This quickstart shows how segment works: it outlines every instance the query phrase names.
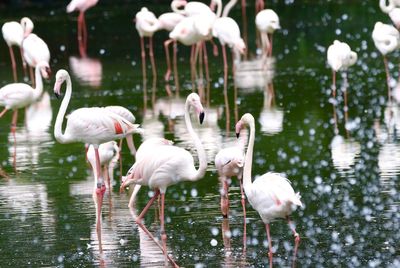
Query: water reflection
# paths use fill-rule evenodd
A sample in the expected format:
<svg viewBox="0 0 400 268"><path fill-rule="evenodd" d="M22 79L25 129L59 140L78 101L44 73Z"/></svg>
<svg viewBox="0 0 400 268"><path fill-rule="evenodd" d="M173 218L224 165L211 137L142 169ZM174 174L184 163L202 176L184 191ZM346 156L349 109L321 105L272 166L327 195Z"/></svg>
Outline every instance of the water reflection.
<svg viewBox="0 0 400 268"><path fill-rule="evenodd" d="M273 135L277 134L282 131L283 127L284 111L276 106L275 101L275 95L274 88L272 82L267 84L264 91L264 104L258 120L261 126L261 131L266 134Z"/></svg>
<svg viewBox="0 0 400 268"><path fill-rule="evenodd" d="M49 94L45 91L42 98L37 102L26 108L25 119L25 126L17 127L14 134L12 130L8 136L9 163L13 165L15 169L21 171L39 167L39 156L49 152L49 148L54 144L51 134L49 133L52 117L52 112Z"/></svg>
<svg viewBox="0 0 400 268"><path fill-rule="evenodd" d="M271 83L274 75L275 65L275 59L271 57L260 57L252 60L238 62L235 67L235 83L236 87L243 89L250 92L256 89L261 88L261 89L265 88L267 84Z"/></svg>
<svg viewBox="0 0 400 268"><path fill-rule="evenodd" d="M69 64L73 74L77 79L80 85L88 85L94 88L100 88L102 81L102 65L99 59L89 57L85 56L81 57L71 56L69 59Z"/></svg>

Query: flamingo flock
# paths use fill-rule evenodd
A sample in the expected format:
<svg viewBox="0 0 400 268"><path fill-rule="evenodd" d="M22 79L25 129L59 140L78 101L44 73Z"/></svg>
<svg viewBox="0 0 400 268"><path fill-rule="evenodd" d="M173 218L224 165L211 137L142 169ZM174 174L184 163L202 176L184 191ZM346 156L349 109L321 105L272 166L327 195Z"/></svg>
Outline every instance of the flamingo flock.
<svg viewBox="0 0 400 268"><path fill-rule="evenodd" d="M208 115L202 92L191 92L176 112L184 117L185 131L194 145L195 153L185 149L162 137L153 137L144 140L136 151L132 135L137 134L145 136L145 132L136 121L135 115L125 107L118 104L104 107L84 107L76 109L67 115L67 111L72 98L73 86L69 72L63 68L56 72L53 92L59 99L64 93L54 125L54 137L61 144L80 142L86 145L86 156L93 170L94 178L93 198L96 206L96 231L100 253L102 253L102 205L106 188L111 193L108 165L119 158L121 176L123 172L121 152L122 140L126 139L134 163L120 180L120 192L129 187L134 188L128 206L132 208L140 188L147 185L154 193L139 215L135 215L135 222L156 244L164 254L165 266L179 267L173 256L167 252L166 211L165 198L168 187L185 181L194 182L204 178L209 162L203 143L193 125L193 117L201 124ZM206 42L212 42L214 55L218 54L213 38L217 39L221 46L224 75L224 83L228 80L228 58L226 46L232 50L232 73L235 80L235 74L248 50L247 38L243 38L239 24L228 13L238 0L231 0L224 6L221 0L211 0L210 5L195 1L173 0L170 5L171 11L158 15L143 6L135 15L133 21L139 36L143 78L146 79L146 51L145 38L149 39L148 46L153 78L157 78L153 36L157 31L164 30L169 32L168 39L163 43L167 65L164 81L168 84L173 69L177 81L177 42L191 47L190 64L193 78L197 79L197 65L205 64L206 80L210 80ZM246 200L259 215L265 227L268 244L269 267L273 266L273 251L270 227L270 222L280 217L286 219L294 237L294 261L299 247L300 236L290 219L291 213L303 205L300 194L294 190L289 179L282 174L271 171L252 179L253 156L255 149L255 120L252 114L246 113L236 122L235 130L238 140L233 146L221 148L215 156L214 162L220 183L220 207L222 218L229 218L229 187L233 183L232 178L236 177L239 184L243 216L243 248L246 249ZM34 28L32 20L24 16L19 22L13 21L5 23L1 29L10 54L13 82L0 88L0 106L4 107L0 114L0 118L9 110L13 111L11 130L15 132L18 110L32 105L39 101L44 91L43 78L50 79L51 73L50 49L44 40L32 32ZM400 5L394 0L379 2L381 10L390 16L395 26L377 22L372 32L372 40L384 59L389 101L391 101L390 78L387 55L400 47L399 21ZM273 9L264 9L264 1L257 1L254 25L260 35L261 55L257 69L267 70L265 62L273 60L273 33L281 28L278 14ZM327 62L332 71L332 97L336 99L336 73L341 71L347 84L346 70L357 63L357 53L345 42L334 40L327 50ZM72 0L65 10L70 13L78 10L77 29L78 46L81 57L87 59L88 39L85 12L97 4L99 0ZM160 243L144 224L144 220L150 208L160 198ZM17 67L13 46L19 47L23 69L29 68L31 85L18 82ZM174 44L173 68L170 61L169 49L170 44ZM345 109L347 112L347 95L345 95ZM247 4L242 0L242 8ZM79 97L80 92L74 92ZM334 105L334 118L336 113Z"/></svg>

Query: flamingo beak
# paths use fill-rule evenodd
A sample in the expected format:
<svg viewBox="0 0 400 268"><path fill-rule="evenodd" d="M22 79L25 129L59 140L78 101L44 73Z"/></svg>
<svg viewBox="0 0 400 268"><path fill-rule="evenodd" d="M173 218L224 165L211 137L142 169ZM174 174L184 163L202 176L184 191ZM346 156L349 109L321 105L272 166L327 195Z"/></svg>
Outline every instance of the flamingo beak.
<svg viewBox="0 0 400 268"><path fill-rule="evenodd" d="M54 93L58 100L60 98L61 94L60 95L60 90L62 82L61 82L57 80L56 81L54 87Z"/></svg>
<svg viewBox="0 0 400 268"><path fill-rule="evenodd" d="M205 114L203 110L202 113L201 111L199 116L200 124L202 124L204 120L205 116Z"/></svg>
<svg viewBox="0 0 400 268"><path fill-rule="evenodd" d="M239 120L236 125L235 128L236 136L238 139L240 135L240 131L242 127L242 122Z"/></svg>

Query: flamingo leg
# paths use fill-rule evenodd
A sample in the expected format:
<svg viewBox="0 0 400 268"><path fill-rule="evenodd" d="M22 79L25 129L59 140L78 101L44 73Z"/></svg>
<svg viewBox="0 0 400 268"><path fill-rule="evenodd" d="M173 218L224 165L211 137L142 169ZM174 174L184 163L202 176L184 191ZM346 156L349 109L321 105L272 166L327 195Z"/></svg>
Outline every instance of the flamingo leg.
<svg viewBox="0 0 400 268"><path fill-rule="evenodd" d="M222 179L221 199L220 204L221 202L221 212L224 218L228 217L229 209L229 197L228 193L229 191L228 178L224 177Z"/></svg>
<svg viewBox="0 0 400 268"><path fill-rule="evenodd" d="M152 67L153 77L156 77L157 74L156 69L155 61L154 57L153 42L153 37L151 37L153 36L149 37L149 54Z"/></svg>
<svg viewBox="0 0 400 268"><path fill-rule="evenodd" d="M130 151L130 154L133 156L137 155L136 154L136 149L134 143L132 134L128 135L125 138L127 142L128 147Z"/></svg>
<svg viewBox="0 0 400 268"><path fill-rule="evenodd" d="M11 61L13 73L13 77L15 82L17 82L17 76L16 63L14 53L12 47L13 46L9 46L9 50Z"/></svg>
<svg viewBox="0 0 400 268"><path fill-rule="evenodd" d="M243 31L243 38L245 42L246 48L249 48L248 47L248 38L247 23L246 6L246 0L241 0L242 19ZM246 49L246 51L244 57L246 60L247 58L247 53L248 49Z"/></svg>
<svg viewBox="0 0 400 268"><path fill-rule="evenodd" d="M82 35L83 43L83 47L86 53L87 47L87 28L86 24L85 15L83 11L82 14Z"/></svg>
<svg viewBox="0 0 400 268"><path fill-rule="evenodd" d="M222 50L224 65L224 82L227 83L228 75L228 67L227 60L226 49L225 45L222 45Z"/></svg>
<svg viewBox="0 0 400 268"><path fill-rule="evenodd" d="M270 268L274 267L273 266L272 263L273 257L272 246L272 242L270 234L270 227L268 223L264 225L266 226L267 237L269 246L269 252L268 252Z"/></svg>
<svg viewBox="0 0 400 268"><path fill-rule="evenodd" d="M173 40L173 59L174 77L176 89L177 92L179 92L179 81L177 65L177 41L175 40Z"/></svg>
<svg viewBox="0 0 400 268"><path fill-rule="evenodd" d="M14 109L12 119L11 128L14 133L16 128L17 123L18 113L18 109Z"/></svg>
<svg viewBox="0 0 400 268"><path fill-rule="evenodd" d="M97 180L95 193L96 195L97 210L96 215L96 230L99 243L99 250L101 254L102 252L102 241L101 236L102 238L101 229L101 224L102 204L103 200L105 191L106 191L106 187L105 187L101 170L100 163L100 159L98 149L98 145L93 144L94 150L95 148L96 168Z"/></svg>
<svg viewBox="0 0 400 268"><path fill-rule="evenodd" d="M141 54L142 62L142 70L143 76L145 79L146 75L146 65L145 58L146 54L145 52L144 37L140 37Z"/></svg>
<svg viewBox="0 0 400 268"><path fill-rule="evenodd" d="M386 79L388 92L388 102L391 103L390 81L390 76L389 72L388 63L386 56L383 56L385 68L386 75Z"/></svg>
<svg viewBox="0 0 400 268"><path fill-rule="evenodd" d="M272 56L273 42L273 34L269 34L271 35L268 35L269 45L269 54L270 58Z"/></svg>
<svg viewBox="0 0 400 268"><path fill-rule="evenodd" d="M295 244L293 258L293 263L292 267L295 267L295 263L297 254L298 248L300 241L300 236L296 231L288 215L287 218L288 224L293 233L295 237Z"/></svg>
<svg viewBox="0 0 400 268"><path fill-rule="evenodd" d="M160 219L161 231L161 235L163 250L164 254L166 258L165 260L167 263L167 255L168 255L167 251L166 242L167 238L165 230L164 214L165 202L165 193L161 193L161 212Z"/></svg>
<svg viewBox="0 0 400 268"><path fill-rule="evenodd" d="M256 14L262 10L264 9L264 0L256 0Z"/></svg>
<svg viewBox="0 0 400 268"><path fill-rule="evenodd" d="M170 44L170 43L174 41L173 39L169 39L164 42L164 46L166 57L167 66L167 70L164 77L165 81L169 81L170 76L171 72L171 65L169 51L168 47Z"/></svg>
<svg viewBox="0 0 400 268"><path fill-rule="evenodd" d="M336 96L336 71L334 70L332 70L332 95L334 99Z"/></svg>
<svg viewBox="0 0 400 268"><path fill-rule="evenodd" d="M121 181L122 179L122 173L123 175L122 166L122 147L123 139L120 139L119 144L119 153L118 151L119 157L119 161L120 171Z"/></svg>
<svg viewBox="0 0 400 268"><path fill-rule="evenodd" d="M77 36L78 46L80 47L82 46L83 48L82 27L82 18L83 14L81 11L78 16L77 23Z"/></svg>
<svg viewBox="0 0 400 268"><path fill-rule="evenodd" d="M207 51L206 42L203 42L203 47L202 45L203 51L204 63L205 67L206 77L207 81L210 81L209 68L208 58Z"/></svg>
<svg viewBox="0 0 400 268"><path fill-rule="evenodd" d="M9 110L6 108L4 108L2 112L0 114L0 118Z"/></svg>

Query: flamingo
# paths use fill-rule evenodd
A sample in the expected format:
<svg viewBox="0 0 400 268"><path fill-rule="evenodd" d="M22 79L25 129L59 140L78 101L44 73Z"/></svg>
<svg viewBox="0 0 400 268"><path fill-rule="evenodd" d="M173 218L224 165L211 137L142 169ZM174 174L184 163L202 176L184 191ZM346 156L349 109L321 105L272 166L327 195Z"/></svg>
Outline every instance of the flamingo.
<svg viewBox="0 0 400 268"><path fill-rule="evenodd" d="M50 57L50 52L48 47L46 43L39 37L35 34L31 33L26 36L22 42L23 53L24 59L30 67L30 74L32 83L34 83L33 70L39 62L44 61L49 65ZM51 71L50 67L45 70L47 72L47 76L51 76ZM43 77L46 76L42 73Z"/></svg>
<svg viewBox="0 0 400 268"><path fill-rule="evenodd" d="M245 140L243 135L241 138L234 146L227 147L222 149L216 154L214 163L218 173L219 179L221 181L222 187L220 191L221 197L220 205L221 207L221 212L224 218L228 217L229 207L229 196L228 198L229 185L233 176L237 177L239 181L241 193L241 201L243 210L244 222L244 235L246 232L246 218L245 197L243 189L242 178L243 169L244 161L244 152ZM246 235L243 236L243 241L246 242Z"/></svg>
<svg viewBox="0 0 400 268"><path fill-rule="evenodd" d="M135 26L139 34L140 38L141 51L142 63L143 76L145 77L145 56L146 56L145 52L144 37L149 37L149 54L151 62L153 74L154 78L156 75L156 69L154 57L153 44L153 36L155 32L159 29L159 23L156 17L153 12L149 11L146 7L142 7L140 11L136 13L135 18Z"/></svg>
<svg viewBox="0 0 400 268"><path fill-rule="evenodd" d="M391 25L380 22L376 22L373 30L372 35L373 40L376 47L380 52L383 56L384 63L385 67L386 77L388 92L388 98L389 102L391 101L390 86L390 78L387 59L386 55L392 52L400 47L400 33L396 28Z"/></svg>
<svg viewBox="0 0 400 268"><path fill-rule="evenodd" d="M400 29L400 1L398 0L389 0L388 3L389 4L386 4L386 0L380 0L379 2L379 6L381 10L385 13L387 13L397 29Z"/></svg>
<svg viewBox="0 0 400 268"><path fill-rule="evenodd" d="M47 73L49 73L45 70L50 69L47 62L41 62L36 65L35 74L37 82L36 87L34 88L27 84L23 83L12 83L5 86L0 89L0 106L5 106L4 110L0 114L0 119L8 110L13 109L12 126L12 130L14 133L17 121L17 117L18 109L26 107L34 102L39 99L42 94L43 90L42 75L46 78L48 78Z"/></svg>
<svg viewBox="0 0 400 268"><path fill-rule="evenodd" d="M136 153L136 161L140 161L145 158L148 154L156 150L157 150L157 146L170 145L174 144L173 143L173 142L169 140L162 138L154 137L146 140L140 145ZM128 207L132 207L134 205L135 199L142 185L138 184L135 184L130 198ZM133 172L132 168L126 173L130 174Z"/></svg>
<svg viewBox="0 0 400 268"><path fill-rule="evenodd" d="M107 182L110 193L111 191L111 186L110 177L108 172L108 168L111 161L114 159L118 158L119 153L120 149L115 141L111 141L104 143L100 144L98 149L100 161L100 164L103 169L102 171L103 173L103 177L106 177ZM93 169L96 165L96 161L95 152L93 145L90 145L87 152L87 158L91 165ZM93 170L93 173L95 177L95 181L97 182L98 180L97 175L95 170ZM101 215L97 215L98 218Z"/></svg>
<svg viewBox="0 0 400 268"><path fill-rule="evenodd" d="M144 158L134 164L130 170L121 186L122 188L132 183L146 185L155 189L155 195L153 196L135 221L149 236L153 237L152 235L142 223L142 220L149 208L157 197L161 194L161 213L160 218L162 245L163 252L167 262L168 255L166 249L166 241L167 237L165 232L164 223L164 207L165 193L168 186L175 184L181 181L196 181L202 178L206 172L207 164L207 159L205 150L196 132L194 132L190 118L189 110L192 106L199 118L201 124L204 119L204 112L199 95L195 93L190 93L187 98L185 105L185 119L187 130L191 136L197 150L199 162L199 168L195 169L193 156L185 149L175 146L167 145L157 146L156 149L146 154Z"/></svg>
<svg viewBox="0 0 400 268"><path fill-rule="evenodd" d="M66 10L68 14L77 10L78 12L79 10L79 14L77 22L77 37L79 46L79 50L84 54L86 53L87 45L87 32L85 18L85 11L90 8L96 5L98 1L99 0L72 0L67 6Z"/></svg>
<svg viewBox="0 0 400 268"><path fill-rule="evenodd" d="M281 29L279 21L279 18L275 11L271 9L265 9L257 13L255 20L256 26L258 30L261 34L261 38L262 46L265 51L266 56L272 56L272 36L275 30Z"/></svg>
<svg viewBox="0 0 400 268"><path fill-rule="evenodd" d="M239 58L239 53L244 54L246 49L246 45L240 35L240 30L238 25L235 20L229 17L221 17L216 19L213 25L212 30L212 35L217 38L218 38L220 43L222 47L223 58L224 64L224 74L225 82L227 79L228 66L225 46L228 45L232 50L236 60Z"/></svg>
<svg viewBox="0 0 400 268"><path fill-rule="evenodd" d="M14 81L17 82L17 76L16 63L14 53L12 47L14 44L20 48L21 60L23 64L24 70L26 68L23 56L22 46L22 42L25 36L32 32L34 26L32 21L29 18L25 17L21 19L20 23L13 21L4 23L2 27L2 34L4 39L8 46L12 65L13 75Z"/></svg>
<svg viewBox="0 0 400 268"><path fill-rule="evenodd" d="M294 256L296 256L298 245L300 241L300 237L295 228L291 226L291 222L289 216L294 208L298 206L302 206L299 193L295 193L289 180L283 176L277 173L268 172L257 178L252 183L251 175L252 167L253 151L255 136L255 126L254 117L250 114L246 112L236 124L236 135L239 137L240 130L245 127L250 127L250 134L247 151L246 150L245 161L243 171L243 183L244 191L250 204L259 214L266 227L267 236L269 245L269 257L270 267L272 267L272 243L270 235L270 228L269 223L276 218L286 218L295 237L295 245Z"/></svg>
<svg viewBox="0 0 400 268"><path fill-rule="evenodd" d="M100 60L96 58L92 58L85 56L78 57L70 56L69 59L69 63L71 70L73 74L78 80L81 85L88 85L94 88L100 88L102 81L102 75L103 71L102 64Z"/></svg>
<svg viewBox="0 0 400 268"><path fill-rule="evenodd" d="M54 87L54 92L56 96L60 96L62 83L66 82L66 94L61 104L56 120L54 128L54 135L57 141L61 143L83 142L94 146L96 161L96 172L97 184L96 193L98 206L97 211L98 215L101 215L102 202L105 190L105 186L101 171L99 151L98 153L99 144L114 140L123 138L130 134L140 132L138 125L133 124L116 114L108 111L105 109L96 107L88 108L80 108L72 112L68 117L66 127L64 133L62 133L62 127L63 121L72 93L72 87L70 75L66 70L60 69L56 75L56 81ZM101 235L101 223L99 219L96 224L97 228L100 252L102 252Z"/></svg>
<svg viewBox="0 0 400 268"><path fill-rule="evenodd" d="M332 69L332 82L333 80L332 89L332 94L334 98L336 95L336 73L341 70L345 71L351 66L355 64L357 60L357 53L351 50L349 45L347 43L338 41L339 40L334 40L333 44L328 47L327 54L327 60L329 65Z"/></svg>

